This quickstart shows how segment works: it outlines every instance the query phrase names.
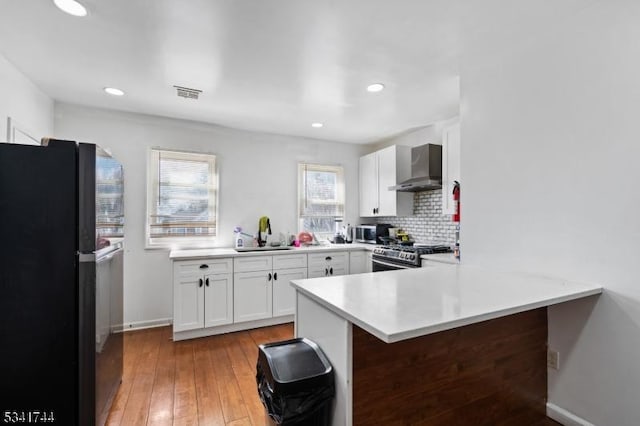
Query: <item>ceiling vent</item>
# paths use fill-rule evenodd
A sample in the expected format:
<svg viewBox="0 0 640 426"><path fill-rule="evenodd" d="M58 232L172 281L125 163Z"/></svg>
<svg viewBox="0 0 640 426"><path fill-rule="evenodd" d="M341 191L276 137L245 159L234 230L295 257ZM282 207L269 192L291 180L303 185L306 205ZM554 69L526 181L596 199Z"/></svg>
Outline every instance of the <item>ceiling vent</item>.
<svg viewBox="0 0 640 426"><path fill-rule="evenodd" d="M202 90L173 85L175 86L172 87L175 87L177 91L177 96L186 98L188 99L192 99L197 100L202 92Z"/></svg>

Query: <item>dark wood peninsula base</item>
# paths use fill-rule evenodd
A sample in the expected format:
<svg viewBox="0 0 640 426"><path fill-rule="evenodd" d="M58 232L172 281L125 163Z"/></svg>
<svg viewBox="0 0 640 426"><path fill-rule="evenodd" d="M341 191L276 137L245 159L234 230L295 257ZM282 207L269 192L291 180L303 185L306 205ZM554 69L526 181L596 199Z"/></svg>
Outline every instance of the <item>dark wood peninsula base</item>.
<svg viewBox="0 0 640 426"><path fill-rule="evenodd" d="M545 307L394 343L386 343L353 324L353 425L515 425L555 424L546 418L547 380L547 308Z"/></svg>

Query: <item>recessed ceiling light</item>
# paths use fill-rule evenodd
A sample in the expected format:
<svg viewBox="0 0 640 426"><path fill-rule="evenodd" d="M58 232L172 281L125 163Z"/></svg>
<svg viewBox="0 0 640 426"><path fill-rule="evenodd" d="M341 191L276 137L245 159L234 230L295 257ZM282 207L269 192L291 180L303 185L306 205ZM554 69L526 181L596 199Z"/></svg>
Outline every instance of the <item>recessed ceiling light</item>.
<svg viewBox="0 0 640 426"><path fill-rule="evenodd" d="M315 122L310 125L315 128L319 128L323 127L323 123L317 122Z"/></svg>
<svg viewBox="0 0 640 426"><path fill-rule="evenodd" d="M123 96L124 94L125 93L121 90L116 88L109 87L105 87L104 90L107 93L114 96Z"/></svg>
<svg viewBox="0 0 640 426"><path fill-rule="evenodd" d="M383 84L379 83L375 83L368 86L367 87L367 91L370 92L378 92L382 91L385 87Z"/></svg>
<svg viewBox="0 0 640 426"><path fill-rule="evenodd" d="M83 17L87 15L87 9L83 5L78 2L74 0L53 0L54 3L58 8L67 13L74 16Z"/></svg>

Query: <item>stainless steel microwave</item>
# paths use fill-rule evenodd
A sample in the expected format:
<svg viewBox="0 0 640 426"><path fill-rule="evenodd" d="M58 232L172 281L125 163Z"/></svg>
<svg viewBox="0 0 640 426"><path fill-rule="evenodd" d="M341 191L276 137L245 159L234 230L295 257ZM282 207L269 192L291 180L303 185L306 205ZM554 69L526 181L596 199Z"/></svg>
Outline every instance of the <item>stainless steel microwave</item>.
<svg viewBox="0 0 640 426"><path fill-rule="evenodd" d="M354 228L354 241L362 243L377 244L382 244L380 237L388 236L388 229L393 225L385 224L373 224L371 225L359 225Z"/></svg>

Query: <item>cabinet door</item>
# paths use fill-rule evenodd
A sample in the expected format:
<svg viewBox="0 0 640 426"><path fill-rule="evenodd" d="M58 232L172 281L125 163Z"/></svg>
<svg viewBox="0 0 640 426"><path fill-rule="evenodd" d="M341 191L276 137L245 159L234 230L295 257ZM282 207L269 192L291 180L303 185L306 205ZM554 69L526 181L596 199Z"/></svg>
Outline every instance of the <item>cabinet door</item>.
<svg viewBox="0 0 640 426"><path fill-rule="evenodd" d="M330 263L329 268L329 276L349 275L349 271L348 264L343 264L331 265Z"/></svg>
<svg viewBox="0 0 640 426"><path fill-rule="evenodd" d="M359 211L361 217L370 217L376 215L375 211L378 207L378 170L377 153L371 153L371 154L361 157L359 161Z"/></svg>
<svg viewBox="0 0 640 426"><path fill-rule="evenodd" d="M460 124L458 123L446 128L443 132L442 170L442 214L454 214L453 191L454 185L454 181L460 181Z"/></svg>
<svg viewBox="0 0 640 426"><path fill-rule="evenodd" d="M228 273L226 274L213 274L205 275L204 318L204 327L210 327L233 323L233 274Z"/></svg>
<svg viewBox="0 0 640 426"><path fill-rule="evenodd" d="M355 274L364 273L366 270L366 251L353 251L355 252L350 252L349 257L349 268L350 274Z"/></svg>
<svg viewBox="0 0 640 426"><path fill-rule="evenodd" d="M379 193L379 206L378 215L387 216L395 216L397 213L396 198L397 192L387 189L391 186L396 186L396 146L392 146L378 151L378 171Z"/></svg>
<svg viewBox="0 0 640 426"><path fill-rule="evenodd" d="M394 145L376 152L378 155L378 175L379 189L378 216L405 216L413 214L413 193L401 192L393 190L389 190L389 187L394 186L410 178L411 176L411 148L406 146Z"/></svg>
<svg viewBox="0 0 640 426"><path fill-rule="evenodd" d="M326 259L330 267L337 267L345 269L348 271L349 261L349 252L331 252L327 254Z"/></svg>
<svg viewBox="0 0 640 426"><path fill-rule="evenodd" d="M273 317L294 314L295 312L295 289L290 285L290 281L294 280L307 278L307 268L297 268L293 269L288 269L274 270L273 287Z"/></svg>
<svg viewBox="0 0 640 426"><path fill-rule="evenodd" d="M272 278L272 271L258 271L256 272L242 272L234 274L234 289L233 312L234 322L241 322L268 318L272 317Z"/></svg>
<svg viewBox="0 0 640 426"><path fill-rule="evenodd" d="M373 254L372 252L367 250L365 255L366 261L365 268L365 272L373 272L372 255Z"/></svg>
<svg viewBox="0 0 640 426"><path fill-rule="evenodd" d="M313 278L324 277L328 276L328 273L329 267L325 264L321 265L317 265L308 267L308 273L307 278Z"/></svg>
<svg viewBox="0 0 640 426"><path fill-rule="evenodd" d="M174 332L196 329L204 327L204 279L202 275L184 274L174 281L174 299L173 328Z"/></svg>

